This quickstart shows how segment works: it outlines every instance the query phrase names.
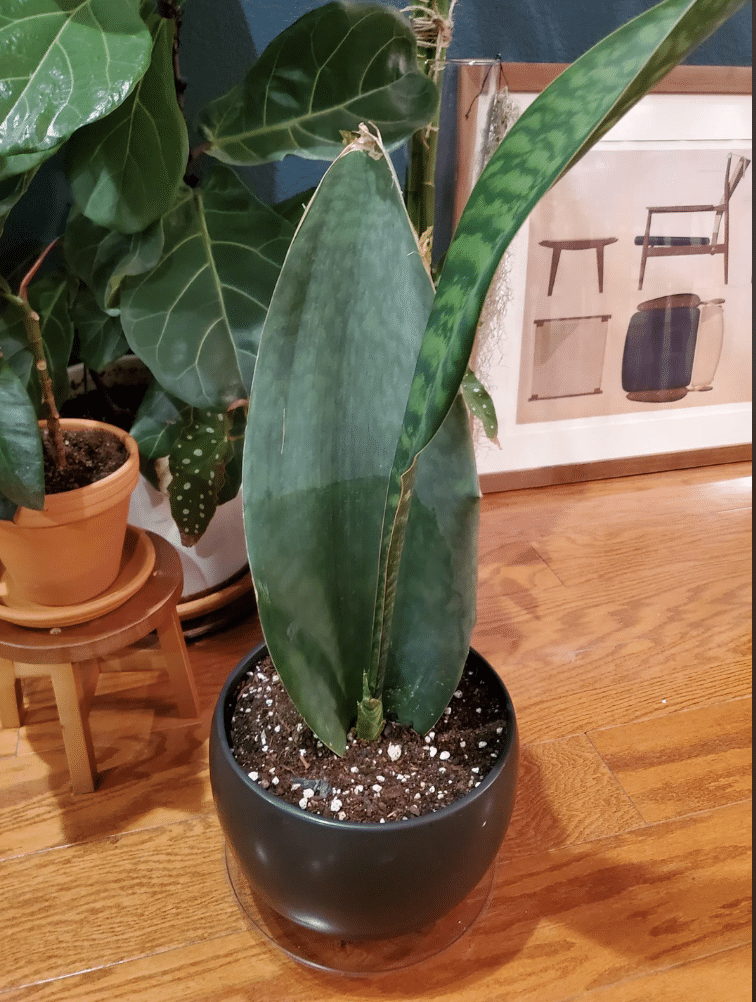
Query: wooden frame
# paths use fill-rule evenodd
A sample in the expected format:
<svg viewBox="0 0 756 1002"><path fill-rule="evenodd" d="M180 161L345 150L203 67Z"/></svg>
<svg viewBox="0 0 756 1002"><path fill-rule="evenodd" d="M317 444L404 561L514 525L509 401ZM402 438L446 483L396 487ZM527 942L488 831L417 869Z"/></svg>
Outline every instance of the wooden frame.
<svg viewBox="0 0 756 1002"><path fill-rule="evenodd" d="M684 447L677 450L582 461L544 464L532 469L482 470L480 475L481 490L490 492L614 477L751 460L751 442L743 440L696 448ZM483 61L460 64L458 75L457 173L455 194L454 217L456 223L472 188L476 145L476 128L468 113L484 89L493 69L512 95L537 93L551 82L568 64L499 64ZM714 67L682 66L675 69L653 89L652 94L679 95L750 95L752 91L752 72L750 67ZM499 437L506 449L507 431L505 427ZM553 290L553 273L549 285Z"/></svg>

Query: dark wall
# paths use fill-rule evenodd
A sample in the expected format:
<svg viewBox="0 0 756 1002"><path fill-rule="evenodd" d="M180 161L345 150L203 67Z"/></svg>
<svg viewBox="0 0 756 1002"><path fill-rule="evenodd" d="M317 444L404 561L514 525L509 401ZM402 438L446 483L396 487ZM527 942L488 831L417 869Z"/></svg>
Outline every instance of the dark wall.
<svg viewBox="0 0 756 1002"><path fill-rule="evenodd" d="M571 62L612 30L654 5L651 0L582 0L578 3L554 0L459 0L456 6L454 40L449 55L453 58L501 58L508 62ZM282 30L312 8L323 5L326 0L186 0L182 64L190 83L186 104L189 114L205 101L226 91L236 73L243 75L244 59L259 52ZM712 65L749 65L752 57L751 15L748 4L687 60L692 63ZM252 171L247 175L260 197L274 202L316 184L325 166L289 159L282 164ZM386 0L399 9L408 6L410 0ZM396 165L401 169L402 157Z"/></svg>
<svg viewBox="0 0 756 1002"><path fill-rule="evenodd" d="M508 62L571 62L606 34L653 5L651 0L582 0L578 3L548 0L458 0L454 39L449 55L453 58L501 58ZM185 97L189 122L206 101L222 94L243 77L248 67L278 33L313 7L320 6L327 0L185 0L180 67L189 84ZM18 249L48 241L61 230L70 203L65 180L55 158L40 170L29 193L31 197L9 220L0 249L14 257ZM289 157L282 164L240 171L263 200L278 201L316 184L326 165ZM689 62L712 65L750 65L752 50L751 18L748 4L690 57ZM440 164L440 192L451 191L449 156L447 151ZM445 113L453 115L453 94L445 96ZM400 10L411 0L387 0ZM404 160L401 154L394 157L401 178Z"/></svg>

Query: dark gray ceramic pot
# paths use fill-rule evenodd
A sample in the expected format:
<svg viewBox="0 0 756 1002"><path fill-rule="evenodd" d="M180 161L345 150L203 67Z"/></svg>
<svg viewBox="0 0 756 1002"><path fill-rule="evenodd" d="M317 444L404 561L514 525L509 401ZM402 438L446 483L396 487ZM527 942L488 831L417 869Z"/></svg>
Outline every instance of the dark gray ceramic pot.
<svg viewBox="0 0 756 1002"><path fill-rule="evenodd" d="M313 816L263 790L249 778L230 753L228 734L236 693L254 663L268 652L261 644L237 666L223 688L214 713L210 738L210 777L221 828L252 890L278 913L307 928L346 939L380 939L405 934L433 922L464 900L491 866L503 840L513 810L518 762L518 737L514 710L508 693L491 666L472 649L467 664L474 664L504 705L508 739L504 751L485 780L461 800L435 813L394 823L352 823Z"/></svg>

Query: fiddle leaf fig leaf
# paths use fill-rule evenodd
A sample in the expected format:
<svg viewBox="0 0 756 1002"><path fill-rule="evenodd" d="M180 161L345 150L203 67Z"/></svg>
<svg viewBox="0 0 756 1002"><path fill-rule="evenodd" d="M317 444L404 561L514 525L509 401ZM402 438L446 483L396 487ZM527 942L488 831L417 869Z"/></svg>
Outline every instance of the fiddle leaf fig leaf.
<svg viewBox="0 0 756 1002"><path fill-rule="evenodd" d="M36 413L23 385L6 360L0 354L0 493L5 503L0 506L0 518L12 518L16 507L20 505L39 510L44 505L44 480L42 447Z"/></svg>
<svg viewBox="0 0 756 1002"><path fill-rule="evenodd" d="M108 116L79 130L71 137L66 150L66 167L75 201L81 212L95 223L126 234L138 233L161 217L174 201L186 167L189 146L186 126L176 98L173 65L173 21L160 18L156 26L151 62L145 74L122 104Z"/></svg>
<svg viewBox="0 0 756 1002"><path fill-rule="evenodd" d="M94 295L83 283L79 288L72 307L71 314L75 330L78 337L78 353L81 360L88 368L99 371L128 352L128 345L125 339L119 319L102 311Z"/></svg>
<svg viewBox="0 0 756 1002"><path fill-rule="evenodd" d="M0 156L50 149L72 134L76 129L107 115L124 100L149 65L151 42L149 31L140 17L138 0L55 0L15 0L11 11L0 11Z"/></svg>
<svg viewBox="0 0 756 1002"><path fill-rule="evenodd" d="M228 439L230 420L225 414L194 410L190 422L183 427L170 452L169 467L172 477L168 487L172 515L179 528L182 545L192 546L201 538L216 510L219 494L224 478L225 465L230 451Z"/></svg>
<svg viewBox="0 0 756 1002"><path fill-rule="evenodd" d="M73 343L74 331L70 311L72 289L70 277L52 274L33 281L29 289L29 303L40 316L40 329L56 402L60 405L70 393L70 382L67 371ZM24 310L16 301L0 297L0 352L21 382L37 413L42 416L42 399L24 320Z"/></svg>
<svg viewBox="0 0 756 1002"><path fill-rule="evenodd" d="M163 231L161 219L157 221L140 233L125 235L98 225L74 209L70 213L63 241L64 253L69 269L85 283L94 295L100 308L111 316L117 316L120 312L121 285L125 278L139 275L155 267L163 251Z"/></svg>
<svg viewBox="0 0 756 1002"><path fill-rule="evenodd" d="M473 417L479 420L488 439L498 444L498 422L493 402L488 392L472 370L468 368L462 380L461 389L465 404Z"/></svg>
<svg viewBox="0 0 756 1002"><path fill-rule="evenodd" d="M137 442L141 456L148 460L152 460L168 456L185 426L191 422L192 410L191 406L168 394L154 378L150 383L138 410L129 433Z"/></svg>
<svg viewBox="0 0 756 1002"><path fill-rule="evenodd" d="M165 239L162 256L154 269L138 277L124 280L121 301L123 328L129 344L167 391L199 409L223 411L232 403L249 395L261 330L279 273L295 228L272 208L259 201L230 169L217 163L201 188L183 188L176 202L162 220Z"/></svg>
<svg viewBox="0 0 756 1002"><path fill-rule="evenodd" d="M56 152L59 147L54 147L48 150L26 154L18 154L0 158L0 236L11 210L18 200L24 195L41 164Z"/></svg>
<svg viewBox="0 0 756 1002"><path fill-rule="evenodd" d="M361 122L375 122L388 146L399 144L432 118L439 102L436 87L418 68L416 39L409 23L397 12L377 4L339 0L310 11L273 40L242 82L204 108L197 128L210 144L208 154L230 164L258 164L280 160L288 154L311 159L333 159L343 148L342 132L356 132Z"/></svg>

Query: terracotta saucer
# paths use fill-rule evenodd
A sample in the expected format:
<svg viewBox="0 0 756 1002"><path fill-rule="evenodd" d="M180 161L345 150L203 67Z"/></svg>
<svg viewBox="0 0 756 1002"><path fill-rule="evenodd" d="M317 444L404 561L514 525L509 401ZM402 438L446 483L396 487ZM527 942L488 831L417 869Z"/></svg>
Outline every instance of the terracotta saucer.
<svg viewBox="0 0 756 1002"><path fill-rule="evenodd" d="M88 622L113 610L124 603L140 589L152 572L155 562L155 552L153 544L146 532L133 526L127 526L120 570L115 582L105 591L84 603L68 606L47 606L30 602L15 602L9 590L4 567L0 576L0 619L31 628L44 628L68 626Z"/></svg>

